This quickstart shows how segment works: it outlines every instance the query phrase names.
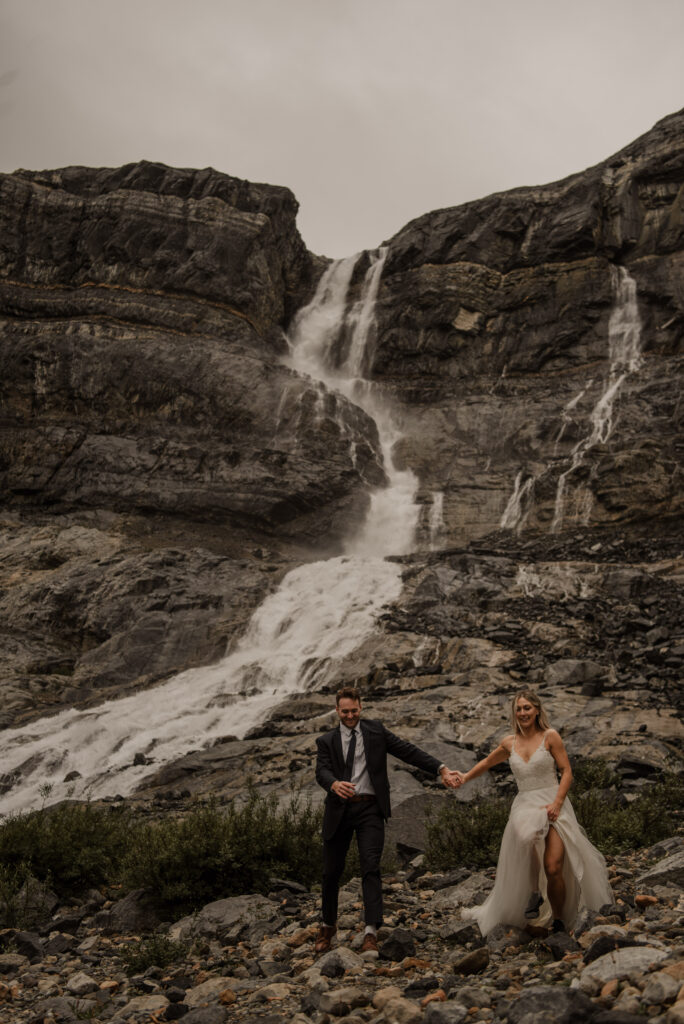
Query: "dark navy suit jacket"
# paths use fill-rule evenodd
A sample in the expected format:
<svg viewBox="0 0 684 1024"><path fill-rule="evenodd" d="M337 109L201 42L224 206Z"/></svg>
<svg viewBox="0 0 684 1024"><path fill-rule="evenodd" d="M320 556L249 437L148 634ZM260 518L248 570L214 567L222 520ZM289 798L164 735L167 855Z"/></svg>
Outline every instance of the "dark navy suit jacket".
<svg viewBox="0 0 684 1024"><path fill-rule="evenodd" d="M438 773L440 762L413 744L400 738L385 728L381 722L376 720L361 719L359 723L363 739L368 771L383 818L387 819L391 816L390 789L387 768L387 753L392 755L433 775ZM324 809L323 836L326 840L332 838L340 822L347 802L332 792L331 787L334 782L343 778L344 762L340 727L338 726L317 739L316 780L327 793Z"/></svg>

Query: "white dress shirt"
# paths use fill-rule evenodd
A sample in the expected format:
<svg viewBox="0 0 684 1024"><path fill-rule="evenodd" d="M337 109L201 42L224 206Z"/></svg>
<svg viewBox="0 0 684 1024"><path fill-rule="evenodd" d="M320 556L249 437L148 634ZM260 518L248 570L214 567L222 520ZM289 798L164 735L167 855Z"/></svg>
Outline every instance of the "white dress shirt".
<svg viewBox="0 0 684 1024"><path fill-rule="evenodd" d="M354 761L352 767L351 781L355 786L355 795L375 795L375 791L368 773L362 732L359 723L356 727L356 743ZM346 762L347 753L351 740L352 730L342 723L340 724L343 758Z"/></svg>

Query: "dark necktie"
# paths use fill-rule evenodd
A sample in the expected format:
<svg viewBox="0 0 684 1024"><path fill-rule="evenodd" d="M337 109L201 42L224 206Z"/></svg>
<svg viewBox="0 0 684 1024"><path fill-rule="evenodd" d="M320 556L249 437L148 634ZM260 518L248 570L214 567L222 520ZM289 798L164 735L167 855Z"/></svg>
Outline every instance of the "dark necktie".
<svg viewBox="0 0 684 1024"><path fill-rule="evenodd" d="M352 777L355 754L356 742L356 729L352 730L345 763L344 776L343 781L351 781Z"/></svg>

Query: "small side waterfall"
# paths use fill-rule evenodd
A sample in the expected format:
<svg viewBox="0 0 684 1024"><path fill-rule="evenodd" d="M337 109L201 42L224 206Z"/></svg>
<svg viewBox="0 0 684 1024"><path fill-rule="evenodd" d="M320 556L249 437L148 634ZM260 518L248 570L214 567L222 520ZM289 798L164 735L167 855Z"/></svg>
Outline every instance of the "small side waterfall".
<svg viewBox="0 0 684 1024"><path fill-rule="evenodd" d="M444 513L444 492L435 490L432 494L432 502L429 515L429 536L430 550L439 550L443 543L445 530Z"/></svg>
<svg viewBox="0 0 684 1024"><path fill-rule="evenodd" d="M569 467L558 477L551 530L555 532L560 529L566 510L568 480L581 465L589 452L599 443L606 443L615 428L613 413L615 402L628 376L638 370L641 364L641 324L638 311L636 284L624 267L611 269L615 299L608 326L608 347L609 371L605 385L590 414L590 432L572 448ZM521 531L533 506L535 485L541 473L538 468L531 473L521 469L516 476L512 492L500 520L500 529ZM561 424L554 443L554 456L567 429L573 421L572 413L595 382L591 379L566 404L561 413ZM584 523L589 521L594 500L590 489L583 487L577 489L573 497L575 512Z"/></svg>
<svg viewBox="0 0 684 1024"><path fill-rule="evenodd" d="M560 475L557 487L552 532L559 530L564 516L568 478L582 465L587 454L598 444L605 444L612 434L614 427L613 412L615 402L627 377L641 366L641 323L638 310L636 283L623 266L617 270L611 267L615 300L609 323L609 375L604 389L590 415L591 432L575 446L572 452L570 467ZM579 496L579 504L584 519L588 520L593 500L590 492L585 492Z"/></svg>
<svg viewBox="0 0 684 1024"><path fill-rule="evenodd" d="M513 492L502 515L499 525L500 529L506 529L519 531L523 526L530 509L534 482L534 476L529 476L523 481L524 472L520 470L515 479Z"/></svg>
<svg viewBox="0 0 684 1024"><path fill-rule="evenodd" d="M85 711L71 709L21 728L4 731L0 767L1 812L30 808L41 801L40 792L45 783L52 783L52 802L71 795L99 797L130 792L160 766L228 735L240 737L288 694L314 689L333 674L336 661L351 653L369 635L382 609L401 595L401 566L384 560L386 555L408 553L414 543L419 507L414 501L418 482L413 473L395 468L391 451L399 433L380 394L362 377L374 329L374 307L387 251L374 253L355 302L350 300L350 285L358 257L333 263L322 278L313 301L297 316L291 336L290 366L318 380L321 400L336 399L332 389L361 405L377 424L389 486L372 494L367 518L357 536L350 538L343 556L304 565L290 572L255 612L246 633L232 652L215 665L187 670L154 688ZM346 351L340 355L341 341L347 339Z"/></svg>

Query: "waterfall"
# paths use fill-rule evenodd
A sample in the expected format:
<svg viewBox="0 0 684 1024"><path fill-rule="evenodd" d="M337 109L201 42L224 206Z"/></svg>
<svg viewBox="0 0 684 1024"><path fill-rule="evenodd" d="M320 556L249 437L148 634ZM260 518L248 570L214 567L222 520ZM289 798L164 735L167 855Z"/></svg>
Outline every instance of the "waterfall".
<svg viewBox="0 0 684 1024"><path fill-rule="evenodd" d="M226 735L241 737L289 694L311 690L333 676L336 662L356 649L371 632L381 610L401 595L401 567L384 556L409 552L414 542L419 506L414 502L418 482L412 472L395 468L391 453L399 433L380 392L361 377L368 363L375 326L374 308L387 250L371 255L370 265L355 300L349 297L358 257L334 262L326 271L311 303L297 315L290 338L289 366L317 381L322 400L334 390L360 405L376 422L389 486L372 494L367 517L357 535L349 538L342 556L301 566L288 573L276 591L259 606L237 648L215 665L186 670L156 687L85 710L70 709L22 728L3 731L0 759L0 788L3 814L37 805L46 782L52 784L50 800L129 793L159 767L192 751L209 747Z"/></svg>
<svg viewBox="0 0 684 1024"><path fill-rule="evenodd" d="M523 507L533 489L534 477L530 476L522 483L523 470L520 470L516 476L513 491L500 520L499 529L520 530L529 512L529 500L527 510L523 513Z"/></svg>
<svg viewBox="0 0 684 1024"><path fill-rule="evenodd" d="M434 551L439 549L443 542L444 534L444 516L443 512L444 494L442 491L434 491L431 496L432 500L429 517L429 536L430 550Z"/></svg>
<svg viewBox="0 0 684 1024"><path fill-rule="evenodd" d="M641 366L641 324L638 309L636 283L623 266L617 270L611 267L615 299L609 322L609 372L605 387L590 415L591 431L572 449L570 467L560 475L557 486L552 532L556 532L561 526L565 509L565 496L567 480L580 466L589 452L599 443L605 444L612 434L614 427L613 411L615 402L627 377ZM589 492L579 497L584 516L587 520L594 500Z"/></svg>

